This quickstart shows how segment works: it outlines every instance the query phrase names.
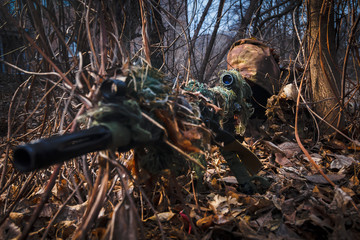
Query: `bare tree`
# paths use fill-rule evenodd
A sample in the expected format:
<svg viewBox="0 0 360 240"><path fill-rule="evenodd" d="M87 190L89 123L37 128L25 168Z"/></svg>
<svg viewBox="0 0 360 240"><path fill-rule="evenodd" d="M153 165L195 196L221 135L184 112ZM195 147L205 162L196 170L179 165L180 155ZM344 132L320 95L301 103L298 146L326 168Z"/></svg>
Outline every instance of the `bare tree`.
<svg viewBox="0 0 360 240"><path fill-rule="evenodd" d="M337 64L335 48L334 9L334 1L308 1L308 10L307 10L309 34L308 43L308 50L310 61L309 70L310 68L311 94L315 110L324 120L332 125L339 127L343 126L341 110L342 108L340 100L340 91L341 87L340 74ZM328 128L329 127L323 124L323 129Z"/></svg>
<svg viewBox="0 0 360 240"><path fill-rule="evenodd" d="M216 20L216 22L208 45L207 46L205 54L203 60L202 58L202 63L199 72L198 79L199 81L203 81L204 79L204 75L209 58L215 41L216 37L220 24L221 19L222 17L222 13L225 1L223 0L221 0L219 4Z"/></svg>

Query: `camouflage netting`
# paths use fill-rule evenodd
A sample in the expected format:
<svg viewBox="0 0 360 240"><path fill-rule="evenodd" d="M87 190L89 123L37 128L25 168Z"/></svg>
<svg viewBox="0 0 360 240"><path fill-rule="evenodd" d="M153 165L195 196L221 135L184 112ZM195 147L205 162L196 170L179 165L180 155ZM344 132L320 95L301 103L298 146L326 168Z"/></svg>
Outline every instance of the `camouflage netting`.
<svg viewBox="0 0 360 240"><path fill-rule="evenodd" d="M269 136L273 136L271 140L275 142L280 141L289 141L295 138L295 134L294 130L295 124L295 120L296 102L297 92L295 86L292 84L288 84L278 95L274 95L269 98L267 103L266 118L267 116L266 125L267 125L266 132ZM306 138L312 135L314 131L314 122L304 105L299 105L298 126L298 132L301 138ZM293 90L283 91L290 88L294 88Z"/></svg>
<svg viewBox="0 0 360 240"><path fill-rule="evenodd" d="M252 106L249 102L252 95L252 92L250 87L242 77L238 71L234 70L227 71L221 71L219 76L221 80L227 75L232 77L235 81L231 86L226 86L223 81L219 81L221 85L210 88L206 85L192 80L184 90L195 92L199 92L204 98L197 99L205 101L205 103L201 111L203 115L202 119L214 119L219 122L225 129L238 135L243 136L245 132L248 121L253 112ZM195 99L191 99L195 102L199 102ZM209 112L210 109L214 110Z"/></svg>

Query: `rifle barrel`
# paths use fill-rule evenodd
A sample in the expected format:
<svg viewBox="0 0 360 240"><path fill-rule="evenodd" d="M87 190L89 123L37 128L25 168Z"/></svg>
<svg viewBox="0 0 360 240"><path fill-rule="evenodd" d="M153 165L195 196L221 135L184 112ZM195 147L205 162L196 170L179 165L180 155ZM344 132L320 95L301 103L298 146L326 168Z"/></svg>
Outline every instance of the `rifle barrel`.
<svg viewBox="0 0 360 240"><path fill-rule="evenodd" d="M26 172L48 167L56 163L60 163L75 157L91 152L107 149L112 143L112 133L106 126L95 126L88 129L73 133L37 140L34 142L19 146L14 150L14 165L20 172Z"/></svg>

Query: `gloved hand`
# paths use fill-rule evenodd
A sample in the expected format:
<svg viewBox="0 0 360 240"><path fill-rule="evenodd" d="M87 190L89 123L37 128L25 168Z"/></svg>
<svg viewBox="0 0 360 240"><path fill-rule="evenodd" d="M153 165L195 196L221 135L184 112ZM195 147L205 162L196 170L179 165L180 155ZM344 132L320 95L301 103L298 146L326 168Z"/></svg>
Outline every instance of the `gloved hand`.
<svg viewBox="0 0 360 240"><path fill-rule="evenodd" d="M224 144L225 145L235 140L235 138L232 134L225 130L221 128L218 122L210 119L206 119L205 122L205 123L209 129L210 128L215 134L215 140L218 142L223 142Z"/></svg>

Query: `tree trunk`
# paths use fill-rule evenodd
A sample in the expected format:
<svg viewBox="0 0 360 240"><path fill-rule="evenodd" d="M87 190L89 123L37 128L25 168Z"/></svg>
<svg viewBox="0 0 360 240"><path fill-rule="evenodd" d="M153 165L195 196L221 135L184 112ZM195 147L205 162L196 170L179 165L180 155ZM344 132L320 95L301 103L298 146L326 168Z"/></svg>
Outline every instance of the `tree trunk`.
<svg viewBox="0 0 360 240"><path fill-rule="evenodd" d="M317 114L321 116L326 121L332 125L341 129L343 123L340 108L340 75L337 69L336 63L335 40L335 35L333 15L333 1L328 1L308 0L308 7L309 49L308 49L311 56L309 68L310 72L311 92L312 100L314 104L313 106ZM334 130L322 122L321 121L320 128L323 134L330 134ZM311 54L312 48L314 44L313 52Z"/></svg>
<svg viewBox="0 0 360 240"><path fill-rule="evenodd" d="M163 38L165 30L162 20L160 4L160 1L156 2L155 1L151 4L145 2L148 11L147 20L148 23L147 28L147 35L149 36L149 40L151 56L151 62L152 66L159 69L163 64L163 52L161 47L163 44Z"/></svg>

